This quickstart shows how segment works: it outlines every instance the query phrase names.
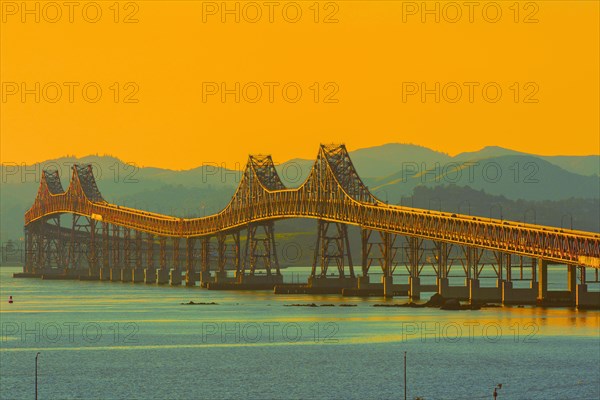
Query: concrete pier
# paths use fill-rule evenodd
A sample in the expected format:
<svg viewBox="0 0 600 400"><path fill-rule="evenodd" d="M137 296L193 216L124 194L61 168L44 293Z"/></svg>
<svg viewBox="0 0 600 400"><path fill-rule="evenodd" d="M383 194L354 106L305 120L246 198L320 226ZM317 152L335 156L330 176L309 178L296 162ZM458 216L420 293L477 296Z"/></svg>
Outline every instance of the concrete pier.
<svg viewBox="0 0 600 400"><path fill-rule="evenodd" d="M228 278L227 273L226 271L216 271L215 274L214 281L217 282L225 282L233 280L233 278ZM201 276L201 280L204 282L210 281L211 280L211 276L210 272L203 272Z"/></svg>
<svg viewBox="0 0 600 400"><path fill-rule="evenodd" d="M156 272L156 283L159 284L168 284L169 282L170 275L170 271L167 269L157 269Z"/></svg>
<svg viewBox="0 0 600 400"><path fill-rule="evenodd" d="M132 280L132 271L133 269L128 268L125 268L121 269L121 282L131 282Z"/></svg>
<svg viewBox="0 0 600 400"><path fill-rule="evenodd" d="M394 284L391 280L387 283L389 291L387 295L384 291L385 282L382 275L381 283L371 283L369 277L358 276L357 279L357 288L342 288L341 292L343 296L358 297L380 297L407 296L408 294L408 284Z"/></svg>
<svg viewBox="0 0 600 400"><path fill-rule="evenodd" d="M131 282L136 283L144 282L145 270L141 268L134 268L131 273Z"/></svg>
<svg viewBox="0 0 600 400"><path fill-rule="evenodd" d="M420 292L423 293L437 293L438 291L438 286L435 284L430 284L426 285L422 284L420 286Z"/></svg>
<svg viewBox="0 0 600 400"><path fill-rule="evenodd" d="M283 275L271 274L273 275L241 275L239 278L239 283L248 284L252 285L253 284L263 285L264 284L271 284L275 285L283 283Z"/></svg>
<svg viewBox="0 0 600 400"><path fill-rule="evenodd" d="M502 304L509 305L532 305L536 304L537 295L538 289L536 282L531 282L528 288L513 288L513 282L507 281L503 281L501 286L502 290Z"/></svg>
<svg viewBox="0 0 600 400"><path fill-rule="evenodd" d="M87 278L88 280L99 279L99 269L89 267L91 268L88 268ZM67 271L66 273L68 273Z"/></svg>
<svg viewBox="0 0 600 400"><path fill-rule="evenodd" d="M112 267L114 268L110 268L110 281L114 282L121 281L122 270L124 269L117 267Z"/></svg>
<svg viewBox="0 0 600 400"><path fill-rule="evenodd" d="M147 284L152 284L156 283L157 279L157 275L156 270L155 268L148 268L144 269L144 282Z"/></svg>
<svg viewBox="0 0 600 400"><path fill-rule="evenodd" d="M572 300L576 301L577 281L577 267L574 265L567 265L568 286L568 290L571 294Z"/></svg>
<svg viewBox="0 0 600 400"><path fill-rule="evenodd" d="M600 292L588 292L586 284L578 284L576 290L576 307L579 309L600 309Z"/></svg>
<svg viewBox="0 0 600 400"><path fill-rule="evenodd" d="M283 276L279 274L263 275L264 274L257 275L243 274L239 273L233 278L227 278L224 274L220 274L220 279L216 280L210 280L206 282L206 287L211 290L273 290L278 286L283 285Z"/></svg>
<svg viewBox="0 0 600 400"><path fill-rule="evenodd" d="M176 286L181 285L182 281L182 271L178 269L171 269L169 276L169 282L171 286Z"/></svg>
<svg viewBox="0 0 600 400"><path fill-rule="evenodd" d="M203 288L207 288L210 282L211 283L215 283L220 282L220 283L227 282L227 280L223 278L221 280L217 281L217 277L213 278L210 271L202 271L198 273L198 279L201 287ZM230 281L231 283L235 280L231 279ZM220 273L216 272L215 274L217 275Z"/></svg>
<svg viewBox="0 0 600 400"><path fill-rule="evenodd" d="M351 288L357 287L357 278L346 277L342 278L336 277L308 277L308 285L313 288L330 288L334 289Z"/></svg>
<svg viewBox="0 0 600 400"><path fill-rule="evenodd" d="M448 278L437 278L438 288L438 293L445 298L451 298L461 300L469 300L469 289L468 285L462 286L450 286Z"/></svg>
<svg viewBox="0 0 600 400"><path fill-rule="evenodd" d="M196 273L193 271L186 271L185 276L185 286L192 287L196 286Z"/></svg>
<svg viewBox="0 0 600 400"><path fill-rule="evenodd" d="M409 278L409 298L415 300L419 300L420 298L421 291L420 284L420 278L411 276Z"/></svg>
<svg viewBox="0 0 600 400"><path fill-rule="evenodd" d="M544 303L547 297L548 287L547 261L538 258L537 262L538 274L537 272L538 284L537 302L541 304Z"/></svg>
<svg viewBox="0 0 600 400"><path fill-rule="evenodd" d="M376 282L370 282L370 280L368 276L366 277L362 277L362 276L357 278L357 289L364 290L380 289L383 290L383 283ZM382 282L383 282L383 276L382 278Z"/></svg>
<svg viewBox="0 0 600 400"><path fill-rule="evenodd" d="M100 268L100 270L99 279L102 281L106 281L110 280L110 268L104 267L102 268Z"/></svg>
<svg viewBox="0 0 600 400"><path fill-rule="evenodd" d="M357 288L360 289L368 289L370 284L370 279L368 275L366 276L361 276L357 277Z"/></svg>
<svg viewBox="0 0 600 400"><path fill-rule="evenodd" d="M502 300L502 289L501 282L496 282L496 287L480 287L480 279L468 279L469 296L469 300L471 304L477 304L491 302L495 302L500 303Z"/></svg>
<svg viewBox="0 0 600 400"><path fill-rule="evenodd" d="M387 298L392 298L394 294L393 285L393 276L382 276L383 292L384 297Z"/></svg>

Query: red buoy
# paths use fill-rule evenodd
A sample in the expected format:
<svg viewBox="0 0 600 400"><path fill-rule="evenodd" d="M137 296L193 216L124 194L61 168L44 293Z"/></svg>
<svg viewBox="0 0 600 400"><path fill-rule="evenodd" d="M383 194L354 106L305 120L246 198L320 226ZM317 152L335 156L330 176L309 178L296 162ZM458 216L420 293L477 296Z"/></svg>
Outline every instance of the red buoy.
<svg viewBox="0 0 600 400"><path fill-rule="evenodd" d="M8 303L11 304L13 303L13 299L12 296L9 296L9 298Z"/></svg>

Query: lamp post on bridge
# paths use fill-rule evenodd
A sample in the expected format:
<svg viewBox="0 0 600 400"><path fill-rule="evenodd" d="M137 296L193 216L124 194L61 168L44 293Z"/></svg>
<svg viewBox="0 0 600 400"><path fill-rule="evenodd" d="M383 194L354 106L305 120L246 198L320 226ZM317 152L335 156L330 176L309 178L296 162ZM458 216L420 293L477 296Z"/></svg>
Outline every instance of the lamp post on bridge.
<svg viewBox="0 0 600 400"><path fill-rule="evenodd" d="M500 212L500 220L503 220L503 212L502 205L498 203L497 203L490 205L490 219L492 219L492 212L494 208L498 208Z"/></svg>
<svg viewBox="0 0 600 400"><path fill-rule="evenodd" d="M564 217L569 217L570 219L570 228L572 231L573 227L573 218L571 213L565 213L567 214L563 214L561 218L561 228L563 228L563 223Z"/></svg>
<svg viewBox="0 0 600 400"><path fill-rule="evenodd" d="M379 197L379 193L382 192L385 194L385 203L388 204L389 204L388 201L388 195L386 190L382 189L381 189L376 192L376 197Z"/></svg>

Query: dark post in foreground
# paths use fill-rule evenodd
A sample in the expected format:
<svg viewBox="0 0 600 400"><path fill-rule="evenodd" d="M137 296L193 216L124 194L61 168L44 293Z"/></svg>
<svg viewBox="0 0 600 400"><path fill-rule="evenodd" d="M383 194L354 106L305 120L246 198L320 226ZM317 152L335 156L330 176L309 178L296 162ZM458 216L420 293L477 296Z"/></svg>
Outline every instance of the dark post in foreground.
<svg viewBox="0 0 600 400"><path fill-rule="evenodd" d="M38 398L38 358L40 354L40 352L38 352L36 353L35 362L35 400L39 399Z"/></svg>

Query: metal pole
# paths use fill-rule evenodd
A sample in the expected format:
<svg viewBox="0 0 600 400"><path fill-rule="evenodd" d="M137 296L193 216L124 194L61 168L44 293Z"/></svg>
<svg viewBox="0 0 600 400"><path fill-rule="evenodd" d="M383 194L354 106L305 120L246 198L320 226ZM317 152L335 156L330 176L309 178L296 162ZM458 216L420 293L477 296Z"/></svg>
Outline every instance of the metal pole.
<svg viewBox="0 0 600 400"><path fill-rule="evenodd" d="M40 354L40 352L37 352L35 359L35 400L39 399L38 398L38 357Z"/></svg>
<svg viewBox="0 0 600 400"><path fill-rule="evenodd" d="M407 363L407 353L405 350L404 355L404 400L407 400L407 367L406 369Z"/></svg>

